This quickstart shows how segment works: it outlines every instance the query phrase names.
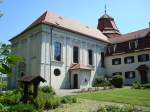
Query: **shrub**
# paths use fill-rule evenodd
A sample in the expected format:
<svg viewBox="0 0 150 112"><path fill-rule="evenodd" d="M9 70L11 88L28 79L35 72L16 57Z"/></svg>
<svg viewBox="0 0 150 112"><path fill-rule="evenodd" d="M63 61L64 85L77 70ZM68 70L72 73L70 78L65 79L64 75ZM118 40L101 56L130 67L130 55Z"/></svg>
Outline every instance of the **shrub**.
<svg viewBox="0 0 150 112"><path fill-rule="evenodd" d="M142 85L138 82L136 82L132 84L132 89L141 89L142 87Z"/></svg>
<svg viewBox="0 0 150 112"><path fill-rule="evenodd" d="M39 92L38 96L35 100L35 106L39 109L53 109L59 106L60 104L60 98L55 96L48 93L45 93L41 91L42 92Z"/></svg>
<svg viewBox="0 0 150 112"><path fill-rule="evenodd" d="M93 87L97 87L110 86L111 85L109 81L110 80L106 80L108 79L106 78L98 77L100 78L96 78L93 84Z"/></svg>
<svg viewBox="0 0 150 112"><path fill-rule="evenodd" d="M109 105L105 105L107 106L103 106L98 109L97 112L137 112L137 111L136 107L135 109L134 106L129 105L125 106L119 106Z"/></svg>
<svg viewBox="0 0 150 112"><path fill-rule="evenodd" d="M10 107L5 106L0 103L0 112L9 112L8 109Z"/></svg>
<svg viewBox="0 0 150 112"><path fill-rule="evenodd" d="M21 90L13 90L15 91L10 91L4 94L0 97L0 101L2 104L13 105L18 104L22 96L21 92L19 91Z"/></svg>
<svg viewBox="0 0 150 112"><path fill-rule="evenodd" d="M37 97L34 101L34 103L36 107L36 108L40 109L44 109L45 104L46 100L45 94L43 92L39 92L38 96Z"/></svg>
<svg viewBox="0 0 150 112"><path fill-rule="evenodd" d="M46 100L44 108L47 109L53 109L57 108L60 104L60 98L55 96L51 96L50 98L49 96L47 100Z"/></svg>
<svg viewBox="0 0 150 112"><path fill-rule="evenodd" d="M63 98L62 96L61 103L67 104L65 103L76 103L77 101L78 100L74 97L68 96L64 96Z"/></svg>
<svg viewBox="0 0 150 112"><path fill-rule="evenodd" d="M51 86L44 86L40 88L41 91L45 93L49 93L53 95L55 95L55 92Z"/></svg>
<svg viewBox="0 0 150 112"><path fill-rule="evenodd" d="M29 104L31 105L27 104L17 104L19 105L10 106L9 111L10 112L38 112L33 105Z"/></svg>
<svg viewBox="0 0 150 112"><path fill-rule="evenodd" d="M113 86L114 84L114 87L118 88L122 88L123 84L123 77L120 75L114 75L113 77L112 75L112 79L111 82Z"/></svg>
<svg viewBox="0 0 150 112"><path fill-rule="evenodd" d="M150 83L147 83L142 85L144 89L150 89Z"/></svg>

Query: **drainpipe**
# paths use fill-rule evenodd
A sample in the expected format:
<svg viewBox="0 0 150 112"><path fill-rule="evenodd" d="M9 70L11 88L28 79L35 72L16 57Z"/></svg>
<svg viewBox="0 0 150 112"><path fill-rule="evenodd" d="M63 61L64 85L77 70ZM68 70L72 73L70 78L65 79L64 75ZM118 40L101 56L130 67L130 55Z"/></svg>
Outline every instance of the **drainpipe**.
<svg viewBox="0 0 150 112"><path fill-rule="evenodd" d="M52 64L51 65L52 61L52 36L53 26L51 26L50 39L50 87L51 85L51 70L52 72L51 68Z"/></svg>

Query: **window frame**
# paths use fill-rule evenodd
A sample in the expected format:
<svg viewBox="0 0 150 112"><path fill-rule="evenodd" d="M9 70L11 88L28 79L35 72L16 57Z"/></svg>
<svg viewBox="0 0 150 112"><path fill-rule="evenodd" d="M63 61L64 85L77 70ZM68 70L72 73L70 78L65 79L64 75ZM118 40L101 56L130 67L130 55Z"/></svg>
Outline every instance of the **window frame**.
<svg viewBox="0 0 150 112"><path fill-rule="evenodd" d="M138 55L138 62L146 62L150 60L149 54L140 54L142 55ZM142 60L142 58L141 60L142 56L146 56L146 59Z"/></svg>
<svg viewBox="0 0 150 112"><path fill-rule="evenodd" d="M131 64L135 62L135 60L134 56L127 56L129 57L125 57L124 60L124 64ZM130 58L131 60L131 62L126 61Z"/></svg>
<svg viewBox="0 0 150 112"><path fill-rule="evenodd" d="M54 61L58 61L58 62L61 62L62 61L62 43L58 41L56 41L54 42L54 56L53 57L54 57ZM55 56L56 52L55 51L56 51L56 46L55 47L56 43L59 43L61 45L58 47L57 45L57 48L59 48L59 50L58 51L60 51L60 59L57 60L56 57L55 57L56 55ZM60 47L60 48L59 47Z"/></svg>
<svg viewBox="0 0 150 112"><path fill-rule="evenodd" d="M94 65L94 60L93 62L94 58L93 60L94 55L93 57L94 54L92 49L88 49L88 65ZM90 53L91 51L91 55L92 57L90 59Z"/></svg>
<svg viewBox="0 0 150 112"><path fill-rule="evenodd" d="M120 65L121 63L121 58L116 58L112 59L112 65ZM115 60L116 61L119 60L119 63L117 64L115 64Z"/></svg>
<svg viewBox="0 0 150 112"><path fill-rule="evenodd" d="M80 57L79 47L77 46L73 46L73 55L72 56L73 60L72 58L73 63L79 63L79 55ZM78 54L76 60L77 58L77 62L75 62L74 58L75 60L74 53L74 48L77 48L78 50Z"/></svg>
<svg viewBox="0 0 150 112"><path fill-rule="evenodd" d="M132 79L136 78L136 76L135 71L131 71L127 71L126 73L125 71L125 79ZM134 76L130 77L130 74L131 72L134 73L132 75ZM128 77L128 75L129 75L129 76Z"/></svg>

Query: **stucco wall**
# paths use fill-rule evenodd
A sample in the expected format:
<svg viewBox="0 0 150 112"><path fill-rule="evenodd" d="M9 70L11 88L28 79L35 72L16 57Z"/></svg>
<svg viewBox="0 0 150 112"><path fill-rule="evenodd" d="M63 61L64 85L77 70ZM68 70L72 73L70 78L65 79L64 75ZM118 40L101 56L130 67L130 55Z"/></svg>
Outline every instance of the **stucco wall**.
<svg viewBox="0 0 150 112"><path fill-rule="evenodd" d="M61 30L61 29L53 28L53 30L52 30L52 51L49 48L51 48L50 46L50 43L51 43L51 27L50 26L44 25L42 27L41 75L47 79L47 84L50 84L51 83L52 85L55 89L59 89L59 88L69 88L71 86L69 85L69 77L68 70L69 70L70 66L73 63L73 46L78 46L79 47L79 62L80 64L88 65L88 52L87 51L88 49L92 49L94 54L93 54L94 67L93 71L91 72L91 83L96 76L96 75L103 75L104 74L104 69L103 68L101 68L101 52L104 52L105 44L99 41L93 39L63 30ZM54 60L54 42L61 42L62 45L62 61L61 62L57 62ZM54 69L59 68L61 72L61 75L60 76L56 76L54 75ZM50 54L52 58L51 69L50 69ZM51 75L51 82L50 82L50 75ZM51 70L51 74L50 74L50 70Z"/></svg>
<svg viewBox="0 0 150 112"><path fill-rule="evenodd" d="M13 70L13 76L10 78L9 83L10 88L15 88L17 86L18 82L18 80L21 76L21 72L22 72L26 75L40 75L40 65L41 49L41 35L42 37L41 32L41 26L42 25L38 26L25 33L22 35L11 41L12 47L13 45L12 54L17 54L15 55L21 56L25 59L24 64L25 62L25 67L23 68L18 67L21 65L17 64L17 65Z"/></svg>
<svg viewBox="0 0 150 112"><path fill-rule="evenodd" d="M139 81L140 83L140 75L138 71L139 70L136 70L137 67L143 64L147 65L150 69L150 61L144 62L138 62L138 55L145 54L149 54L150 57L150 50L145 50L147 51L143 51L132 53L128 53L120 55L110 56L105 57L105 62L107 73L107 75L112 75L112 73L118 72L122 72L124 79L124 84L130 84L136 81ZM136 77L132 79L125 79L125 72L127 72L128 71L135 71L135 73ZM124 62L124 58L129 56L134 56L134 63L129 64L125 64ZM119 65L112 65L112 59L116 59L114 58L121 58L121 64ZM150 82L150 70L148 70L148 79Z"/></svg>

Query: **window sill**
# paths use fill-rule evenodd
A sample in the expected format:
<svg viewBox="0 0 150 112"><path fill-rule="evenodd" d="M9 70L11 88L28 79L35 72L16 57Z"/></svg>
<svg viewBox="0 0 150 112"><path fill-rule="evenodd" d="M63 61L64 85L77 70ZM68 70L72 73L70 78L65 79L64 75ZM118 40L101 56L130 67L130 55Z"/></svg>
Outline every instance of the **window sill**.
<svg viewBox="0 0 150 112"><path fill-rule="evenodd" d="M87 65L88 67L94 69L96 67L93 65Z"/></svg>
<svg viewBox="0 0 150 112"><path fill-rule="evenodd" d="M52 63L62 64L65 63L61 61L57 61L53 60Z"/></svg>

